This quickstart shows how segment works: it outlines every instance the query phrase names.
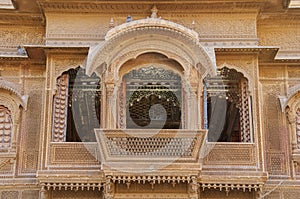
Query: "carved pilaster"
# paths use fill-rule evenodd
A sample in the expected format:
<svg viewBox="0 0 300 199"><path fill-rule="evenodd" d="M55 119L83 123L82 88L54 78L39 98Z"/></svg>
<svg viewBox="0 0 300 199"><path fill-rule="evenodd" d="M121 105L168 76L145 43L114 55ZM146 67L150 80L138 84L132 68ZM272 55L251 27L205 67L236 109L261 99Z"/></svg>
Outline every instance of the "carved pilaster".
<svg viewBox="0 0 300 199"><path fill-rule="evenodd" d="M114 94L115 84L113 83L107 83L106 86L106 128L112 129L116 128L116 117L115 119L114 115L116 112L115 108L116 96Z"/></svg>
<svg viewBox="0 0 300 199"><path fill-rule="evenodd" d="M113 199L113 191L114 193L113 188L113 183L111 179L111 176L108 176L106 180L106 182L104 188L104 199Z"/></svg>
<svg viewBox="0 0 300 199"><path fill-rule="evenodd" d="M296 132L297 134L296 129L296 116L290 108L291 107L287 107L285 112L286 114L287 122L288 122L291 134L291 138L292 150L298 149L297 148L297 143Z"/></svg>
<svg viewBox="0 0 300 199"><path fill-rule="evenodd" d="M295 141L295 146L296 144L295 148L300 149L300 108L297 108L296 115L296 121L295 126L297 127L293 129L296 129L296 133L294 134L296 138Z"/></svg>
<svg viewBox="0 0 300 199"><path fill-rule="evenodd" d="M49 197L47 189L43 186L42 187L40 191L40 199L48 199Z"/></svg>
<svg viewBox="0 0 300 199"><path fill-rule="evenodd" d="M199 197L199 186L197 181L197 177L196 176L192 176L191 178L191 182L189 184L189 191L188 189L189 194L189 198L192 199L198 199Z"/></svg>

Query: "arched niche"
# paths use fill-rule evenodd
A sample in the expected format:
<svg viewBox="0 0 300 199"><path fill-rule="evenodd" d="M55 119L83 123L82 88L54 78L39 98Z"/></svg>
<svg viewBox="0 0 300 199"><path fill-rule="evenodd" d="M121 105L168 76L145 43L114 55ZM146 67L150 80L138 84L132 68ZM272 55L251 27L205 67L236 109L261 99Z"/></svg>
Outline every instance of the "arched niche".
<svg viewBox="0 0 300 199"><path fill-rule="evenodd" d="M135 123L138 119L140 124L142 123L146 124L141 128L182 128L182 119L181 114L185 109L182 102L182 94L183 89L182 85L184 68L178 62L158 53L147 53L139 56L135 59L132 59L123 64L118 73L119 77L118 86L118 96L117 100L118 124L118 128L140 128ZM140 118L149 118L140 120L137 118L133 119L135 114L138 114ZM157 117L162 115L162 118Z"/></svg>
<svg viewBox="0 0 300 199"><path fill-rule="evenodd" d="M212 76L208 75L204 80L205 89L204 90L204 122L205 128L209 128L208 141L215 142L249 142L247 143L254 142L252 122L252 101L249 88L248 78L242 73L233 68L230 68L225 65L217 70L217 76Z"/></svg>
<svg viewBox="0 0 300 199"><path fill-rule="evenodd" d="M300 154L300 90L297 91L299 92L294 92L294 95L291 95L287 101L286 100L286 104L284 108L286 114L287 122L290 131L292 150L293 148L293 153L297 153Z"/></svg>
<svg viewBox="0 0 300 199"><path fill-rule="evenodd" d="M121 96L118 96L120 83L122 82L122 74L129 70L125 67L130 62L146 55L152 54L156 54L156 58L162 57L169 62L160 64L164 67L169 68L181 76L183 88L186 94L185 99L184 121L188 121L184 128L195 129L200 128L201 124L199 117L201 111L198 104L202 87L200 89L201 81L200 79L209 74L213 75L216 74L216 69L211 58L199 42L199 38L198 33L181 25L165 20L157 18L147 18L122 24L112 29L107 33L104 41L97 46L90 48L86 64L86 73L89 75L94 72L103 78L103 103L106 108L105 113L105 128L117 128L118 118L119 113L117 109L117 99ZM148 59L146 64L151 64L156 59ZM145 67L140 62L139 67Z"/></svg>
<svg viewBox="0 0 300 199"><path fill-rule="evenodd" d="M4 106L9 111L12 123L11 138L11 143L10 148L6 149L9 152L15 152L16 150L16 142L20 126L22 111L27 109L27 104L28 96L26 95L21 95L19 91L18 90L16 85L8 81L1 78L0 81L0 105Z"/></svg>

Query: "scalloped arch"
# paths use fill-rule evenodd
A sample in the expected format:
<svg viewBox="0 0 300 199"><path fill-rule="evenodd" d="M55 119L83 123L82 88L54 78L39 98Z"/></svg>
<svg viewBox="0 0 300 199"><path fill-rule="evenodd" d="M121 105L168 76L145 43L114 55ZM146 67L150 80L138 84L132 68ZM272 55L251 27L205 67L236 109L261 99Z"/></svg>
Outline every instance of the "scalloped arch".
<svg viewBox="0 0 300 199"><path fill-rule="evenodd" d="M248 87L250 88L254 88L253 81L252 82L252 77L243 69L235 65L224 63L220 65L219 68L223 68L226 67L226 68L235 70L236 72L240 73L247 79L248 83Z"/></svg>
<svg viewBox="0 0 300 199"><path fill-rule="evenodd" d="M196 67L199 72L203 74L204 73L215 74L216 68L213 63L212 59L199 42L198 33L188 28L170 21L154 18L148 18L146 19L138 20L123 24L120 25L108 31L104 41L95 47L90 48L87 61L86 72L89 76L93 71L105 71L100 67L105 66L111 67L113 63L113 67L117 67L128 60L136 57L141 54L149 52L157 52L165 55L169 58L177 60L187 71L190 66ZM202 66L204 66L205 71L199 71L204 69L202 68L197 68L200 62Z"/></svg>
<svg viewBox="0 0 300 199"><path fill-rule="evenodd" d="M0 79L0 89L6 90L11 93L12 93L17 97L13 97L18 104L21 105L26 111L27 107L28 95L21 95L17 88L17 86L11 82L8 81L1 78Z"/></svg>
<svg viewBox="0 0 300 199"><path fill-rule="evenodd" d="M282 112L284 112L287 106L294 106L296 104L300 104L300 84L298 84L294 86L289 88L286 96L278 96L279 99L281 104Z"/></svg>

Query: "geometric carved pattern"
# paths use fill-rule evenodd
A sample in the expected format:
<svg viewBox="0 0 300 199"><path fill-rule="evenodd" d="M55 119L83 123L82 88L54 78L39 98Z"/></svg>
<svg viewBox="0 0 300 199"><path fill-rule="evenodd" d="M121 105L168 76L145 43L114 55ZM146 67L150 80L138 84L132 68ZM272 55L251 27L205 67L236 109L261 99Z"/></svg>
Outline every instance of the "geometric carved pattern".
<svg viewBox="0 0 300 199"><path fill-rule="evenodd" d="M187 157L192 156L192 152L196 141L196 137L192 138L169 138L149 137L145 138L131 137L109 137L107 142L109 153L112 155L122 156L133 155L140 155L155 156L153 157L160 156L168 156L166 157L174 156L178 156Z"/></svg>
<svg viewBox="0 0 300 199"><path fill-rule="evenodd" d="M68 99L67 101L68 93L68 87L69 75L67 74L62 74L57 80L57 91L54 97L53 112L54 112L53 119L53 138L52 138L54 142L64 142L66 139L66 117L68 108L67 107Z"/></svg>
<svg viewBox="0 0 300 199"><path fill-rule="evenodd" d="M38 151L24 151L23 154L23 171L21 172L30 172L34 173L36 171L38 164Z"/></svg>
<svg viewBox="0 0 300 199"><path fill-rule="evenodd" d="M250 110L249 104L248 85L247 81L244 78L241 83L241 112L240 110L241 115L240 120L241 118L241 141L244 142L252 142L251 134L250 129L250 115L249 108Z"/></svg>
<svg viewBox="0 0 300 199"><path fill-rule="evenodd" d="M167 129L156 130L152 129L142 130L144 129L124 130L108 130L96 130L96 135L98 139L98 143L100 148L104 153L105 151L110 158L114 157L117 159L124 158L132 160L145 157L145 155L150 159L179 157L184 158L197 158L196 155L204 140L205 132L200 131Z"/></svg>
<svg viewBox="0 0 300 199"><path fill-rule="evenodd" d="M76 191L72 190L67 190L69 191L53 191L53 199L95 199L102 198L101 195L102 195L100 191L96 190L95 191L91 191L83 190L85 191L80 190Z"/></svg>
<svg viewBox="0 0 300 199"><path fill-rule="evenodd" d="M12 120L10 111L5 106L1 105L0 106L0 150L10 148L11 146L12 128Z"/></svg>
<svg viewBox="0 0 300 199"><path fill-rule="evenodd" d="M17 199L19 194L17 191L4 191L3 193L2 191L1 199Z"/></svg>
<svg viewBox="0 0 300 199"><path fill-rule="evenodd" d="M234 144L228 143L224 144L218 143L217 144L210 146L208 146L208 149L211 149L206 157L205 156L204 163L206 165L255 165L255 155L254 153L255 149L255 145L253 144Z"/></svg>
<svg viewBox="0 0 300 199"><path fill-rule="evenodd" d="M26 190L22 192L22 199L39 199L39 191L37 190Z"/></svg>
<svg viewBox="0 0 300 199"><path fill-rule="evenodd" d="M98 152L97 151L97 144L95 143L77 143L65 142L63 143L51 143L50 146L50 160L51 164L77 164L83 165L81 164L88 165L96 165L98 164L97 157Z"/></svg>
<svg viewBox="0 0 300 199"><path fill-rule="evenodd" d="M284 173L285 171L284 164L284 154L282 153L269 153L268 156L268 165L269 169L268 170L270 171L270 175L279 175Z"/></svg>
<svg viewBox="0 0 300 199"><path fill-rule="evenodd" d="M0 158L0 175L12 174L11 173L13 172L13 168L14 164L12 164L13 159L11 158Z"/></svg>
<svg viewBox="0 0 300 199"><path fill-rule="evenodd" d="M296 116L296 138L297 148L300 149L300 106L298 109L297 107Z"/></svg>

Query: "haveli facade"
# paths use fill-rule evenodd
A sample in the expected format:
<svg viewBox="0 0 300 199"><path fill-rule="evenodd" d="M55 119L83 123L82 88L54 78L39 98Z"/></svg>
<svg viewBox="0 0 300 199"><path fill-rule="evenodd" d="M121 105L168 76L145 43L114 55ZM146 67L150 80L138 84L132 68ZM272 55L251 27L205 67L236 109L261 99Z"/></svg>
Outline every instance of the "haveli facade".
<svg viewBox="0 0 300 199"><path fill-rule="evenodd" d="M189 0L173 1L165 0L157 1L45 0L30 1L18 0L0 0L0 199L84 199L103 198L107 199L138 198L157 199L239 198L299 199L300 191L300 5L298 0L221 0L201 1Z"/></svg>

